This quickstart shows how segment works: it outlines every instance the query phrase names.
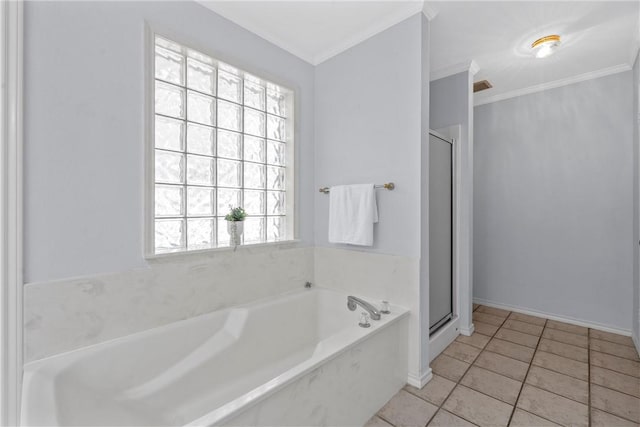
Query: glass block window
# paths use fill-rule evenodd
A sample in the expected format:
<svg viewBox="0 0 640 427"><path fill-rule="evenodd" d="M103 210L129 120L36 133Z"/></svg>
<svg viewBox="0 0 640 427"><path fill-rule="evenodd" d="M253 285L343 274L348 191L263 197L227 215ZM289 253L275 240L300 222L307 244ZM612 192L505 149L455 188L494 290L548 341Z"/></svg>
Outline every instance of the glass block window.
<svg viewBox="0 0 640 427"><path fill-rule="evenodd" d="M242 206L248 214L244 224L243 244L254 244L292 239L292 204L293 92L172 41L155 36L154 84L153 169L153 246L155 254L200 250L228 246L230 239L224 217L232 207Z"/></svg>

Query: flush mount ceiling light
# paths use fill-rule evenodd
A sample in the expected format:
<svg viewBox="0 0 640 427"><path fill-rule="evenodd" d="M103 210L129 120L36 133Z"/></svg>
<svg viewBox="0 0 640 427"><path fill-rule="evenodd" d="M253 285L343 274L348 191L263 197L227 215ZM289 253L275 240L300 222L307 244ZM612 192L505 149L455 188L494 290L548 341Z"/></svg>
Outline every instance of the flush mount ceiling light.
<svg viewBox="0 0 640 427"><path fill-rule="evenodd" d="M544 58L549 56L554 53L560 44L560 35L548 35L538 39L532 43L531 47L535 52L536 58Z"/></svg>

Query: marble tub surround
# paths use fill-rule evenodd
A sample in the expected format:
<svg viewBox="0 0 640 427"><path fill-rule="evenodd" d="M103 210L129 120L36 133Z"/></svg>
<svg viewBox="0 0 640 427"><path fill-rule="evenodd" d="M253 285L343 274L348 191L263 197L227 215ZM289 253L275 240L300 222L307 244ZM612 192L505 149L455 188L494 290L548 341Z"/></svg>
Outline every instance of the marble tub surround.
<svg viewBox="0 0 640 427"><path fill-rule="evenodd" d="M423 389L407 386L389 401L366 426L514 426L590 426L595 427L640 426L640 360L630 337L474 304L475 333L469 337L460 336L432 362L433 378Z"/></svg>
<svg viewBox="0 0 640 427"><path fill-rule="evenodd" d="M409 320L408 361L409 376L413 381L428 380L430 376L429 366L421 366L420 354L428 354L428 348L421 348L420 327L419 260L411 257L390 255L368 252L322 247L316 247L315 251L314 264L315 282L320 286L342 291L351 295L361 296L378 307L383 299L392 303L407 307L411 312ZM428 345L428 340L423 340L422 346Z"/></svg>
<svg viewBox="0 0 640 427"><path fill-rule="evenodd" d="M24 358L28 362L134 333L217 310L279 294L302 287L306 281L313 281L314 249L310 247L270 246L271 247L239 248L237 252L224 251L154 259L148 261L149 268L87 277L27 284L24 290Z"/></svg>

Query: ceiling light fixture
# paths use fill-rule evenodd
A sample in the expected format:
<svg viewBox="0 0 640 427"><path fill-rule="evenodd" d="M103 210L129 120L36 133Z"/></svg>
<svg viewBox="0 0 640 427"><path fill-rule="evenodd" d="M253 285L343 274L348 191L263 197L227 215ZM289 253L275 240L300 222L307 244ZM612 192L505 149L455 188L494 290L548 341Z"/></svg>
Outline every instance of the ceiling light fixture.
<svg viewBox="0 0 640 427"><path fill-rule="evenodd" d="M554 53L560 44L560 35L548 35L538 39L532 43L531 47L535 52L536 58L544 58L549 56Z"/></svg>

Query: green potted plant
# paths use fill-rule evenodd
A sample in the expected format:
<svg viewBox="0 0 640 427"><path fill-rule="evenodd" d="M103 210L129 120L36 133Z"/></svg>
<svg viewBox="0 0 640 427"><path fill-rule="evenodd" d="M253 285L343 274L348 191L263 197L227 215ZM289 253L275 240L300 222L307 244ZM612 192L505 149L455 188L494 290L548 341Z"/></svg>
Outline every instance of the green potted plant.
<svg viewBox="0 0 640 427"><path fill-rule="evenodd" d="M230 236L230 242L234 249L236 248L240 241L240 238L243 233L243 229L244 221L247 215L245 211L242 207L232 207L229 213L224 217L227 222L227 229Z"/></svg>

